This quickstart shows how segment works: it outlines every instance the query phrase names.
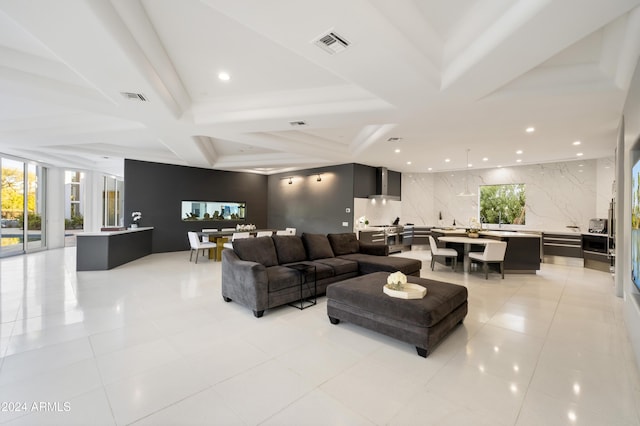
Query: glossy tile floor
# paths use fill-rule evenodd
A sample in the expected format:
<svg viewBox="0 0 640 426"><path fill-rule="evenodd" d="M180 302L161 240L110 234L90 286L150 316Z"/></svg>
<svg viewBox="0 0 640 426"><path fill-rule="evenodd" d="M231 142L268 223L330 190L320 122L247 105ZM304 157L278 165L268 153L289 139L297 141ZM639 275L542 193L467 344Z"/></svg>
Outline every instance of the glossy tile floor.
<svg viewBox="0 0 640 426"><path fill-rule="evenodd" d="M9 424L150 425L176 424L267 425L571 425L639 425L640 381L622 323L620 299L614 297L611 275L581 268L545 264L537 275L508 275L504 281L492 273L486 282L481 273L461 274L439 265L432 273L427 250L403 254L423 259L422 276L462 284L469 288L470 311L465 321L426 359L418 357L413 347L346 323L331 326L326 315L326 298L320 298L317 306L300 311L289 306L267 311L261 320L236 303L223 303L220 294L220 264L203 258L197 265L188 261L189 252L152 255L110 271L75 273L75 248L66 248L0 260L0 404L0 422Z"/></svg>

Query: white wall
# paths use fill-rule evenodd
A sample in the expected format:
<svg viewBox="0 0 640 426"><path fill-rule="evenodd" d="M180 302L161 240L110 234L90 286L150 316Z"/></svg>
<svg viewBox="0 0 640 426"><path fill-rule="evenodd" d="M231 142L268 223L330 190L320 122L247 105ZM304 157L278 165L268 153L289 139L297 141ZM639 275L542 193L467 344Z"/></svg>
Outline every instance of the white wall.
<svg viewBox="0 0 640 426"><path fill-rule="evenodd" d="M57 168L48 168L46 186L46 238L47 248L51 249L64 247L65 241L65 191L64 178L65 170Z"/></svg>
<svg viewBox="0 0 640 426"><path fill-rule="evenodd" d="M516 226L515 229L523 229L553 231L568 231L567 226L579 226L582 231L586 231L589 219L597 217L607 217L609 203L612 197L612 186L614 179L614 158L574 161L454 172L421 174L403 174L402 187L402 222L410 222L419 225L437 225L440 211L445 225L452 225L454 218L457 225L466 226L471 218L478 218L478 189L479 185L522 183L526 185L526 222L524 226ZM462 197L456 195L465 190L465 182L469 189L476 196Z"/></svg>
<svg viewBox="0 0 640 426"><path fill-rule="evenodd" d="M354 198L354 230L359 229L357 221L361 217L366 217L369 221L369 226L384 225L391 225L397 216L401 218L401 224L408 222L401 216L402 208L401 209L402 201L387 200L383 202L380 200L376 200L364 198Z"/></svg>

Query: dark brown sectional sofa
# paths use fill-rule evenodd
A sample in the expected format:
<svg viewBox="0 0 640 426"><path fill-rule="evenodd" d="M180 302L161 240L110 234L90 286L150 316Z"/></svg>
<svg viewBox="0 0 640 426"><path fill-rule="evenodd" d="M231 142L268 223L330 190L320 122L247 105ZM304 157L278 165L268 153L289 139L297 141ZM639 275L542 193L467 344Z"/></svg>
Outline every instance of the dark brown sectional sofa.
<svg viewBox="0 0 640 426"><path fill-rule="evenodd" d="M400 271L407 275L420 276L421 262L414 259L388 256L388 248L384 245L365 244L359 241L354 233L328 234L329 235L304 233L301 237L293 235L242 239L234 241L233 250L225 249L222 253L222 296L226 302L234 301L251 309L256 317L261 317L266 309L298 301L300 297L300 276L298 271L287 267L287 265L302 263L316 266L316 289L317 295L325 294L328 285L356 276L377 272L393 272ZM303 288L303 297L312 296L307 288Z"/></svg>

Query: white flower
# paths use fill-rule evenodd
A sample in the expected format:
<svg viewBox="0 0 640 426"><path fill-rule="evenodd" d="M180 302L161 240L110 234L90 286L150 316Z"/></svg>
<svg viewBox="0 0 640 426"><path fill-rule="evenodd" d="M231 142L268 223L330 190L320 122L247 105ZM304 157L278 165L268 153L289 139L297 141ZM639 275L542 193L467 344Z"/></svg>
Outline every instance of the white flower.
<svg viewBox="0 0 640 426"><path fill-rule="evenodd" d="M138 211L134 212L132 212L132 220L135 224L136 223L141 220L142 216L142 213Z"/></svg>
<svg viewBox="0 0 640 426"><path fill-rule="evenodd" d="M402 272L398 271L389 275L387 280L387 284L398 285L398 284L402 285L407 283L407 277Z"/></svg>

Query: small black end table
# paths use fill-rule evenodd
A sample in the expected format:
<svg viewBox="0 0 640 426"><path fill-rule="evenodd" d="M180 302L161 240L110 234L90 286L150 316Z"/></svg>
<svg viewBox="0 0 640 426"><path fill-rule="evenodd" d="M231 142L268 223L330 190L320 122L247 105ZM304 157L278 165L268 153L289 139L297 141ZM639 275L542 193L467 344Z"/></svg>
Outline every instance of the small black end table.
<svg viewBox="0 0 640 426"><path fill-rule="evenodd" d="M300 263L296 264L286 265L287 267L298 271L299 278L300 298L297 302L290 303L289 305L301 310L316 305L317 299L316 265L313 265ZM310 295L304 298L303 292L305 287ZM313 281L313 291L311 285L311 277Z"/></svg>

